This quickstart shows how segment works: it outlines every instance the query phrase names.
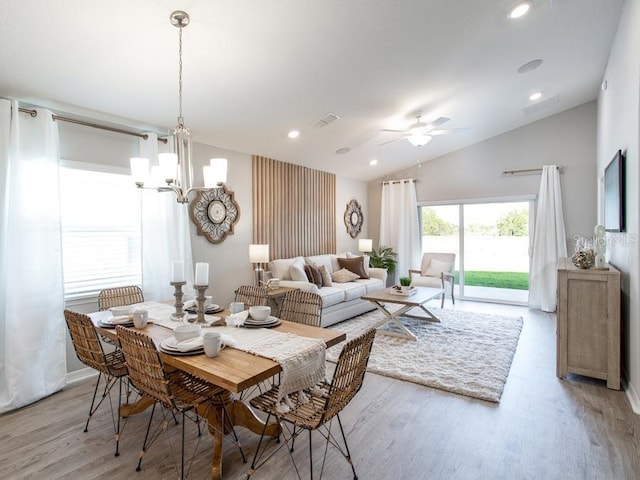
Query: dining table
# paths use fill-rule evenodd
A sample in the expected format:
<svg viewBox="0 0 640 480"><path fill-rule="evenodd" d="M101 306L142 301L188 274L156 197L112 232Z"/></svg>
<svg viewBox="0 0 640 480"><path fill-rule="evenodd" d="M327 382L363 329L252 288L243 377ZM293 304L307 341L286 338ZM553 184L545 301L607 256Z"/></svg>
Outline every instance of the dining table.
<svg viewBox="0 0 640 480"><path fill-rule="evenodd" d="M222 453L223 435L230 433L232 426L242 426L259 435L264 431L265 435L275 437L280 434L280 426L276 421L266 425L264 421L258 417L251 407L236 395L245 390L277 375L283 370L277 361L236 348L231 347L222 349L216 357L210 358L204 354L190 355L174 355L158 350L166 369L178 369L189 373L225 389L221 402L212 409L207 405L202 405L199 409L199 413L208 419L209 431L213 437L212 478L218 480L222 478ZM138 330L150 336L157 347L164 340L174 336L172 327L180 323L167 319L175 311L172 305L160 302L145 302L131 306L149 309L149 323L143 328ZM346 334L337 330L332 330L281 320L272 330L304 337L322 340L327 348L338 344L346 339ZM139 413L153 405L154 401L150 397L142 396L134 403L121 405L120 416L127 417ZM115 328L108 328L100 321L110 314L106 311L89 314L100 334L117 342L117 334ZM225 310L213 317L207 316L212 326L203 326L203 332L223 323L229 312ZM220 425L221 411L225 407L227 418L224 425Z"/></svg>

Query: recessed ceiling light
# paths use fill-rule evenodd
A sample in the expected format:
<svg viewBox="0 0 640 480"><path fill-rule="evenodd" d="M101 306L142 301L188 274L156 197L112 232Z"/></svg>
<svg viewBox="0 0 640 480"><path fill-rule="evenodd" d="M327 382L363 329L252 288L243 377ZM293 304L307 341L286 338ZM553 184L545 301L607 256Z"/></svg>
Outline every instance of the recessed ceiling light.
<svg viewBox="0 0 640 480"><path fill-rule="evenodd" d="M292 130L288 132L288 138L293 139L299 138L300 132L296 130Z"/></svg>
<svg viewBox="0 0 640 480"><path fill-rule="evenodd" d="M370 160L369 163L370 166L374 166L378 164L378 160L376 159L372 159L374 160Z"/></svg>
<svg viewBox="0 0 640 480"><path fill-rule="evenodd" d="M531 6L529 2L522 2L513 7L509 14L509 18L514 19L515 19L519 18L523 16L529 11L530 7Z"/></svg>
<svg viewBox="0 0 640 480"><path fill-rule="evenodd" d="M534 101L538 100L542 97L542 93L540 92L534 92L536 93L532 93L529 97L529 100Z"/></svg>

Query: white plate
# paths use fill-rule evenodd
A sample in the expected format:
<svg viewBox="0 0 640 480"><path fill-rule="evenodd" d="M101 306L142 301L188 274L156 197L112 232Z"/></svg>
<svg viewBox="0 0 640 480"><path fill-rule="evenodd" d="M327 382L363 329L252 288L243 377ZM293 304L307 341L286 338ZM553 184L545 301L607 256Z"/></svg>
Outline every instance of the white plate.
<svg viewBox="0 0 640 480"><path fill-rule="evenodd" d="M278 320L278 318L273 316L269 316L267 319L263 320L257 320L249 316L245 321L244 323L246 324L259 325L263 325L273 323Z"/></svg>
<svg viewBox="0 0 640 480"><path fill-rule="evenodd" d="M161 345L160 344L159 349L159 350L164 353L175 356L184 356L199 355L204 353L204 348L182 352L178 350L174 350L166 348Z"/></svg>
<svg viewBox="0 0 640 480"><path fill-rule="evenodd" d="M281 320L275 317L269 317L273 319L274 320L267 323L263 322L259 323L247 323L246 320L243 326L243 327L248 328L271 328L277 326L281 324Z"/></svg>
<svg viewBox="0 0 640 480"><path fill-rule="evenodd" d="M181 354L187 354L202 353L205 348L201 347L191 350L183 352L177 348L178 340L174 337L170 337L165 339L160 342L160 348L166 352L164 353Z"/></svg>

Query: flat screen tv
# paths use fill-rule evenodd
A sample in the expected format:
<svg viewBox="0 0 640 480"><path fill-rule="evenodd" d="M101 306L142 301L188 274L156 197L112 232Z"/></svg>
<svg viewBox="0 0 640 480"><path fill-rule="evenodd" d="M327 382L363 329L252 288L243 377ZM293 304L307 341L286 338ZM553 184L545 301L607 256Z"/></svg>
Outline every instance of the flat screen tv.
<svg viewBox="0 0 640 480"><path fill-rule="evenodd" d="M604 180L604 222L605 230L609 232L623 232L625 227L624 222L625 218L625 198L624 157L621 150L618 150L610 162L605 169Z"/></svg>

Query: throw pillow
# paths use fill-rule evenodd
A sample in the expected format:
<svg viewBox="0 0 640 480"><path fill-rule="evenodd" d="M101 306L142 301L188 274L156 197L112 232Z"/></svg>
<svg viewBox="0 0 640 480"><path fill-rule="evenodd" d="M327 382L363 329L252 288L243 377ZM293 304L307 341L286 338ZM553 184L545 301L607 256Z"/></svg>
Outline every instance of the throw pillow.
<svg viewBox="0 0 640 480"><path fill-rule="evenodd" d="M421 275L426 277L427 273L427 269L428 269L431 262L431 258L425 255L423 257L420 270L421 270Z"/></svg>
<svg viewBox="0 0 640 480"><path fill-rule="evenodd" d="M303 264L297 263L297 262L292 264L289 268L289 273L292 280L296 281L300 281L307 282L308 279L305 273Z"/></svg>
<svg viewBox="0 0 640 480"><path fill-rule="evenodd" d="M343 268L335 272L331 275L334 282L339 283L343 283L350 282L359 278L361 278L358 275L345 268Z"/></svg>
<svg viewBox="0 0 640 480"><path fill-rule="evenodd" d="M341 268L345 268L358 275L358 278L368 279L369 277L364 267L364 260L362 256L357 257L344 259L342 258L338 258L338 263Z"/></svg>
<svg viewBox="0 0 640 480"><path fill-rule="evenodd" d="M322 286L332 286L332 280L331 275L329 271L325 265L316 265L318 264L314 265L317 267L322 277Z"/></svg>
<svg viewBox="0 0 640 480"><path fill-rule="evenodd" d="M440 277L441 272L447 271L447 272L451 270L451 263L435 259L431 259L428 267L423 275L430 276Z"/></svg>
<svg viewBox="0 0 640 480"><path fill-rule="evenodd" d="M323 287L323 281L322 276L320 272L316 266L308 264L305 264L304 269L307 278L308 278L309 282L313 283L319 287Z"/></svg>

